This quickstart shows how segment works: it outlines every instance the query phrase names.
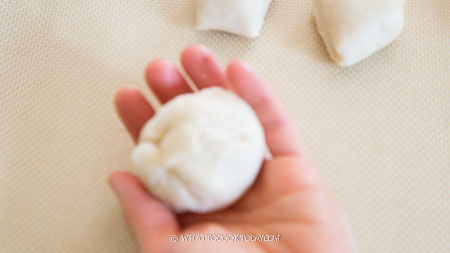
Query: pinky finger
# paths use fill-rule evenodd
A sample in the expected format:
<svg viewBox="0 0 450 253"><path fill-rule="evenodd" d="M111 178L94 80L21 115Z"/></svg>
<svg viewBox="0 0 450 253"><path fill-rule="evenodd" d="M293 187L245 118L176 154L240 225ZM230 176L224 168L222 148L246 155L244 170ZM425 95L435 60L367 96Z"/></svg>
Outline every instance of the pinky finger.
<svg viewBox="0 0 450 253"><path fill-rule="evenodd" d="M155 114L153 109L145 98L140 91L133 87L124 87L117 92L115 98L115 104L117 112L125 126L135 142L138 140L140 131L146 122Z"/></svg>

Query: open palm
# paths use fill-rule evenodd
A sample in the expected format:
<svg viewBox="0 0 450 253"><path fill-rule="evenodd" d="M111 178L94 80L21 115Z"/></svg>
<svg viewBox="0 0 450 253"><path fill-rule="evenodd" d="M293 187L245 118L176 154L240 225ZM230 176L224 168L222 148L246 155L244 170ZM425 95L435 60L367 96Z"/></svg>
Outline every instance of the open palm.
<svg viewBox="0 0 450 253"><path fill-rule="evenodd" d="M181 62L188 75L199 89L215 86L220 86L235 92L250 104L256 113L265 130L266 140L271 156L264 163L256 182L242 198L232 206L224 210L202 215L188 213L176 215L171 210L148 193L137 177L127 172L116 172L110 175L110 183L125 211L125 215L139 243L142 252L309 252L354 252L355 248L349 227L322 184L315 170L304 153L299 141L293 124L278 101L265 83L243 61L232 61L224 72L207 48L200 46L192 46L182 51ZM148 85L161 102L165 103L177 95L193 91L176 68L170 63L164 60L155 60L146 69L146 78ZM116 96L116 109L135 142L143 125L154 115L154 110L138 90L130 87L120 89ZM240 239L232 242L228 241L185 241L171 242L171 236L180 234L211 235L231 234L236 235L280 235L279 241L259 241L250 242Z"/></svg>

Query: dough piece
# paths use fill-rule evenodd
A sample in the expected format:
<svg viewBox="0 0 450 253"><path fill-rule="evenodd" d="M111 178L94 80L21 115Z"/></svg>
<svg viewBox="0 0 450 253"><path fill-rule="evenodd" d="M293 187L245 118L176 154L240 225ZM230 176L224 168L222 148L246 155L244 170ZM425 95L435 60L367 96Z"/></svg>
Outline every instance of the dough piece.
<svg viewBox="0 0 450 253"><path fill-rule="evenodd" d="M140 175L150 191L173 208L177 212L188 211L202 213L216 210L228 206L238 199L253 183L258 173L265 154L265 139L263 130L256 115L249 105L233 93L220 88L208 88L196 93L181 95L172 100L159 109L154 117L147 122L140 134L140 140L132 155L132 159L139 171Z"/></svg>
<svg viewBox="0 0 450 253"><path fill-rule="evenodd" d="M320 34L332 59L340 65L352 65L362 60L391 43L400 35L404 22L404 8L405 0L313 0L313 14Z"/></svg>
<svg viewBox="0 0 450 253"><path fill-rule="evenodd" d="M197 29L202 30L220 30L252 38L259 36L261 28L264 22L264 18L269 7L271 0L197 0Z"/></svg>

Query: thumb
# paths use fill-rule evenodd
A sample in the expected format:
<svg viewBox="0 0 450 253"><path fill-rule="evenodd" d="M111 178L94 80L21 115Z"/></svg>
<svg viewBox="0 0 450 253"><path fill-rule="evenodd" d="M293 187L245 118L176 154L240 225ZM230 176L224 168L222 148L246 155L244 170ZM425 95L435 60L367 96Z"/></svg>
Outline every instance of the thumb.
<svg viewBox="0 0 450 253"><path fill-rule="evenodd" d="M142 252L166 252L170 246L170 236L179 232L179 228L178 223L172 211L150 195L137 177L127 172L121 171L112 173L109 177L109 182L115 193L124 211L126 219L134 233L139 243Z"/></svg>

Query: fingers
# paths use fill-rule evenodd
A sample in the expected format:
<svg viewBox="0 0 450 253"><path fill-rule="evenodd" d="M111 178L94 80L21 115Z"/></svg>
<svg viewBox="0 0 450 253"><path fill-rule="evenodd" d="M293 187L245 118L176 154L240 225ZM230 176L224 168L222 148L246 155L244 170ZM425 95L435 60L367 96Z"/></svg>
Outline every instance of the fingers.
<svg viewBox="0 0 450 253"><path fill-rule="evenodd" d="M181 56L181 62L183 67L189 76L192 80L200 89L209 87L214 86L219 86L224 88L228 88L225 79L226 81L225 75L222 69L214 57L211 53L206 47L198 45L194 45L189 47L184 50Z"/></svg>
<svg viewBox="0 0 450 253"><path fill-rule="evenodd" d="M164 60L155 60L149 64L145 72L145 77L148 84L150 88L158 98L161 103L165 103L176 96L185 93L192 92L192 90L179 72L173 64L168 61Z"/></svg>
<svg viewBox="0 0 450 253"><path fill-rule="evenodd" d="M154 111L143 95L134 87L127 87L119 90L116 95L115 100L116 109L125 126L135 142L138 140L140 131L146 122L154 115ZM148 84L160 101L164 103L176 96L188 92L192 92L192 90L187 84L184 79L175 67L170 62L163 60L155 60L146 68L146 79Z"/></svg>
<svg viewBox="0 0 450 253"><path fill-rule="evenodd" d="M150 105L140 91L133 87L126 87L119 90L116 94L115 99L115 103L116 109L119 115L125 126L135 142L138 140L140 131L144 125L153 115L154 111Z"/></svg>
<svg viewBox="0 0 450 253"><path fill-rule="evenodd" d="M166 252L170 244L170 236L179 233L179 228L175 217L169 209L158 201L149 195L142 184L136 176L126 172L115 172L109 176L109 183L115 192L118 199L125 212L125 217L132 229L141 247L142 252Z"/></svg>
<svg viewBox="0 0 450 253"><path fill-rule="evenodd" d="M267 144L273 156L284 155L300 155L301 148L293 122L291 121L281 104L269 88L267 84L250 69L247 64L241 61L234 61L227 67L227 77L236 93L249 103L256 113L263 126L265 132Z"/></svg>

